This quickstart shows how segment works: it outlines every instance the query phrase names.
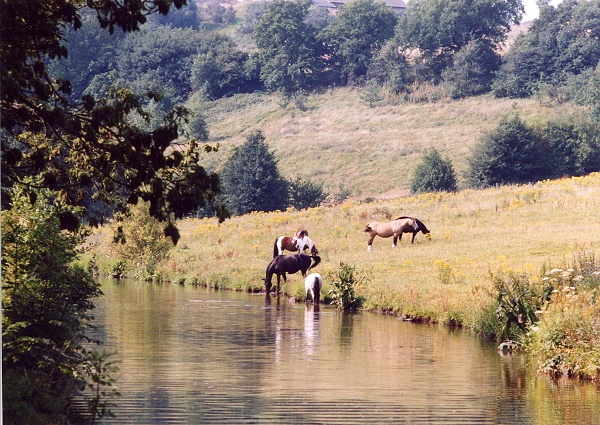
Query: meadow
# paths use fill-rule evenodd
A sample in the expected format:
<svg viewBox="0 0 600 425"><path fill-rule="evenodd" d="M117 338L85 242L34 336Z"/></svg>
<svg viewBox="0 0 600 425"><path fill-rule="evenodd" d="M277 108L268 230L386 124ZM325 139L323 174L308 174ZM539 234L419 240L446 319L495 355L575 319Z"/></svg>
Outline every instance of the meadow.
<svg viewBox="0 0 600 425"><path fill-rule="evenodd" d="M306 229L319 251L322 261L315 270L324 276L323 296L331 287L332 279L342 263L355 267L357 272L368 277L367 283L357 287L358 295L365 298L364 309L408 317L412 319L461 326L478 331L485 316L495 313L491 274L498 275L512 272L530 275L532 279L542 279L544 270L559 267L569 268L578 253L599 251L600 246L600 172L587 176L540 182L536 184L461 191L454 193L435 193L366 202L348 201L335 206L267 213L259 212L228 219L222 223L210 218L190 218L177 222L182 237L167 259L157 266L155 275L164 281L254 292L264 290L265 269L272 258L274 240L281 235L292 235L298 228ZM391 239L375 238L372 252L367 252L366 224L373 220L386 221L401 215L410 215L421 219L431 231L430 241L420 233L412 245L408 233L394 250ZM111 231L104 227L91 237L102 268L107 269L117 261L110 243ZM291 274L281 290L298 301L303 301L303 277Z"/></svg>
<svg viewBox="0 0 600 425"><path fill-rule="evenodd" d="M323 184L326 192L335 193L342 189L349 190L354 199L369 199L392 198L407 194L415 168L426 149L435 148L445 157L451 159L462 187L462 175L468 166L467 159L475 143L489 131L495 129L503 116L517 114L530 126L542 125L550 120L575 121L581 109L571 104L553 105L545 99L495 99L488 95L455 100L442 97L433 102L429 101L441 95L435 88L423 86L409 99L390 96L370 107L361 100L361 90L357 88L343 88L307 95L299 106L292 103L284 105L278 96L262 94L242 94L212 102L204 102L197 96L192 98L187 106L205 117L210 133L209 144L219 145L219 151L205 155L204 164L217 172L234 148L242 144L251 130L261 130L276 158L281 175L286 178L298 175Z"/></svg>

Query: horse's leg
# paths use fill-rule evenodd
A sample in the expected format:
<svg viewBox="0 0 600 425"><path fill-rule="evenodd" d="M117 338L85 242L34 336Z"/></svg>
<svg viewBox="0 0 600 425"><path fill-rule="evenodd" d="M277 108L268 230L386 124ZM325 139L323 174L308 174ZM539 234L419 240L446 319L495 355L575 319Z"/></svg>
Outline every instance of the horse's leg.
<svg viewBox="0 0 600 425"><path fill-rule="evenodd" d="M371 252L373 240L374 240L375 235L373 235L375 234L371 235L368 241L368 246L367 251L370 252Z"/></svg>
<svg viewBox="0 0 600 425"><path fill-rule="evenodd" d="M416 235L418 232L416 232L416 231L412 233L412 239L411 244L414 243L414 242Z"/></svg>
<svg viewBox="0 0 600 425"><path fill-rule="evenodd" d="M395 248L397 246L398 236L399 235L395 234L393 236L393 241L392 248Z"/></svg>

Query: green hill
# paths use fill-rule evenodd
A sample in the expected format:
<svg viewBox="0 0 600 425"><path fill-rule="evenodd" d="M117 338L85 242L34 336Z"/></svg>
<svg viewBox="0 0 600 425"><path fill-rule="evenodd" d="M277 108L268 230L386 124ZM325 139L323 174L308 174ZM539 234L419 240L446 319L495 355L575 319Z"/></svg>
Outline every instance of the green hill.
<svg viewBox="0 0 600 425"><path fill-rule="evenodd" d="M260 94L246 94L208 103L192 98L188 104L192 110L200 109L206 118L210 133L210 142L220 144L220 152L207 155L206 164L211 168L218 169L234 147L242 143L249 132L258 129L262 130L279 163L280 172L286 179L296 174L324 184L325 192L334 193L342 186L351 191L354 199L382 199L407 194L413 171L424 150L434 147L443 155L451 159L461 184L471 147L488 131L496 127L502 116L517 113L527 124L541 124L549 120L575 113L572 105L548 107L537 99L496 99L488 95L455 101L443 98L434 102L399 99L386 99L371 107L361 100L361 89L343 88L306 96L300 108L293 105L282 106L277 96ZM436 91L417 95L422 99L436 96Z"/></svg>

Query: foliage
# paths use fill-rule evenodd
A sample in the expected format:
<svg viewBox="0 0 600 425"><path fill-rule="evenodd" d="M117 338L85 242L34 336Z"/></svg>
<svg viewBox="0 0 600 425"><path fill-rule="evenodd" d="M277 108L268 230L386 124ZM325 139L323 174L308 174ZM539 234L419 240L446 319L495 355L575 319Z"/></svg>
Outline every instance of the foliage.
<svg viewBox="0 0 600 425"><path fill-rule="evenodd" d="M540 316L539 323L530 327L530 332L524 340L527 351L532 354L540 370L554 376L564 375L592 379L600 379L600 349L597 342L600 337L600 305L597 299L597 289L600 285L600 265L592 253L581 252L575 257L572 269L553 269L547 272L544 280L555 287L550 302L538 312Z"/></svg>
<svg viewBox="0 0 600 425"><path fill-rule="evenodd" d="M296 2L290 2L282 0L275 0L267 5L266 10L260 16L255 26L253 36L257 46L261 65L260 78L268 89L274 91L280 91L284 96L288 96L301 89L307 89L317 82L321 72L321 50L316 38L316 28L305 22L312 1L304 0Z"/></svg>
<svg viewBox="0 0 600 425"><path fill-rule="evenodd" d="M549 121L542 128L542 136L551 153L548 160L547 178L557 178L565 176L578 176L588 174L595 171L600 171L600 129L599 124L587 121L575 120L571 117L569 119Z"/></svg>
<svg viewBox="0 0 600 425"><path fill-rule="evenodd" d="M289 194L289 205L297 209L305 209L319 206L327 198L327 194L324 193L322 184L315 183L300 176L297 176L287 181Z"/></svg>
<svg viewBox="0 0 600 425"><path fill-rule="evenodd" d="M83 241L83 235L61 231L61 221L73 211L49 190L36 191L37 198L32 202L29 191L16 189L12 196L13 202L12 209L2 211L2 338L4 420L10 423L57 423L68 414L69 401L83 382L78 370L83 363L94 364L93 355L83 347L87 340L84 333L89 326L90 310L94 308L92 298L102 295L99 286L84 269L72 264L78 255L78 247Z"/></svg>
<svg viewBox="0 0 600 425"><path fill-rule="evenodd" d="M528 276L515 273L509 273L506 275L492 275L493 290L496 294L496 298L498 306L496 312L501 328L496 330L496 340L512 340L521 338L526 332L531 325L535 324L538 320L537 313L549 300L554 288L550 283L538 283L530 281Z"/></svg>
<svg viewBox="0 0 600 425"><path fill-rule="evenodd" d="M136 206L132 207L127 214L115 220L114 225L118 226L117 234L122 236L113 243L113 252L116 258L135 270L137 278L147 278L153 275L157 264L166 259L172 246L171 241L165 236L161 223L149 215L149 203L139 202Z"/></svg>
<svg viewBox="0 0 600 425"><path fill-rule="evenodd" d="M435 148L423 154L421 162L416 167L411 183L411 192L418 193L443 191L447 191L451 192L457 190L457 182L456 175L454 168L450 159L444 159Z"/></svg>
<svg viewBox="0 0 600 425"><path fill-rule="evenodd" d="M512 183L523 183L539 181L545 177L546 168L544 151L542 141L535 131L524 123L518 116L514 115L513 117L504 117L496 128L481 139L474 148L471 155L468 159L469 165L465 176L469 185L476 187Z"/></svg>
<svg viewBox="0 0 600 425"><path fill-rule="evenodd" d="M475 39L470 41L455 54L452 61L452 65L442 71L442 77L446 90L451 98L455 99L470 96L478 95L489 91L496 71L499 67L500 63L500 57L491 44L485 40L479 40Z"/></svg>
<svg viewBox="0 0 600 425"><path fill-rule="evenodd" d="M280 176L274 156L269 150L263 134L259 131L254 131L248 135L245 143L237 148L225 164L221 172L223 188L223 196L228 207L233 214L242 215L254 211L266 211L285 210L288 205L289 196L287 182Z"/></svg>
<svg viewBox="0 0 600 425"><path fill-rule="evenodd" d="M51 0L42 7L38 3L21 0L3 2L1 59L3 87L10 88L2 91L2 208L10 207L11 200L6 190L16 185L22 185L26 176L40 176L39 186L57 190L69 204L87 206L83 213L91 224L99 224L110 211L127 209L127 202L134 203L140 198L151 203L150 214L162 220L179 217L205 204L214 204L222 219L227 213L214 201L219 190L217 175L209 174L198 164L201 147L192 142L172 149L172 144L179 136L179 129L188 114L183 108L174 108L158 126L148 129L130 122L131 115L137 114L146 123L151 117L141 108L144 102L127 89L116 88L98 98L85 94L78 103L70 100L71 86L68 80L52 78L47 72L46 60L65 58L69 52L63 44L65 27L71 24L76 31L81 27L78 5ZM172 5L182 7L184 0L140 2L131 7L112 0L88 4L97 14L100 26L113 33L116 27L128 31L137 30L148 14L156 12L166 14ZM147 93L147 100L160 99L156 92ZM111 208L99 208L99 204Z"/></svg>
<svg viewBox="0 0 600 425"><path fill-rule="evenodd" d="M354 0L347 3L341 8L334 21L320 33L319 37L328 46L330 55L328 67L338 73L337 79L343 83L357 82L366 75L373 57L377 56L387 41L394 36L394 29L398 21L397 15L384 3L371 0Z"/></svg>
<svg viewBox="0 0 600 425"><path fill-rule="evenodd" d="M600 60L600 0L582 1L571 0L559 3L556 7L548 5L540 9L540 15L529 28L526 34L519 37L503 59L503 63L493 86L494 94L498 97L523 97L531 95L537 81L545 82L555 85L562 85L570 76L580 74L586 70L595 68Z"/></svg>
<svg viewBox="0 0 600 425"><path fill-rule="evenodd" d="M367 71L366 77L368 81L367 84L374 81L381 86L385 87L387 91L393 94L398 94L407 90L408 85L412 82L412 73L410 72L408 63L405 56L399 53L397 44L392 39L386 43L378 54L372 58Z"/></svg>
<svg viewBox="0 0 600 425"><path fill-rule="evenodd" d="M523 9L522 3L518 0L480 0L472 1L462 0L450 2L443 0L412 0L408 3L405 19L401 20L397 30L398 43L405 49L418 49L419 60L425 65L423 72L426 78L437 82L443 70L452 64L452 57L471 42L485 42L492 46L496 47L505 41L513 23L519 23ZM486 71L492 70L495 63L482 63Z"/></svg>
<svg viewBox="0 0 600 425"><path fill-rule="evenodd" d="M362 273L358 275L355 267L343 262L340 262L338 269L331 277L333 288L328 291L328 296L332 299L331 304L337 305L337 308L346 312L351 311L355 311L361 307L365 299L356 293L359 288L366 286L369 282L368 274Z"/></svg>

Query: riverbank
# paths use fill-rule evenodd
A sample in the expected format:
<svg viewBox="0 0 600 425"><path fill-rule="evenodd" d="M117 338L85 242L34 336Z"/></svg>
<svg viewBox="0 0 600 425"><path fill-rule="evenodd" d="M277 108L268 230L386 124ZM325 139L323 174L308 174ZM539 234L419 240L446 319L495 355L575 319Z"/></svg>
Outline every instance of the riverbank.
<svg viewBox="0 0 600 425"><path fill-rule="evenodd" d="M186 219L178 223L181 239L168 258L155 268L155 276L170 282L246 291L264 291L263 279L266 267L271 260L274 240L281 235L291 235L299 228L307 229L323 260L315 270L324 276L323 295L331 288L332 276L343 261L369 276L369 283L357 288L357 294L365 298L364 309L448 325L458 325L480 334L490 333L486 328L496 313L497 302L491 275L528 274L533 279L543 279L543 269L571 267L575 254L600 250L600 172L588 176L541 182L536 184L403 197L366 203L350 201L336 206L313 208L308 210L250 214L229 219L220 224L214 219ZM421 219L431 231L430 241L420 233L412 245L407 234L397 248L391 249L392 239L375 238L372 251L368 252L365 225L372 220L387 221L401 215L410 215ZM112 235L108 229L102 229L91 237L96 244L95 252L101 269L107 273L117 260L109 242ZM281 290L298 299L303 299L304 282L300 275L291 275Z"/></svg>

